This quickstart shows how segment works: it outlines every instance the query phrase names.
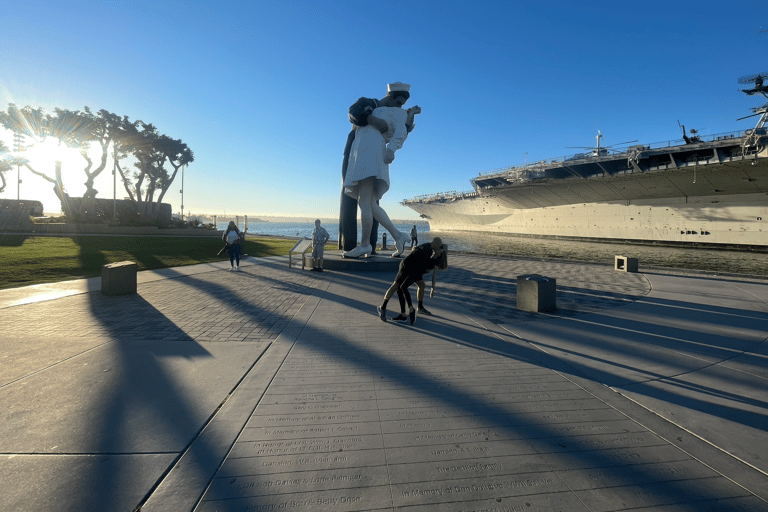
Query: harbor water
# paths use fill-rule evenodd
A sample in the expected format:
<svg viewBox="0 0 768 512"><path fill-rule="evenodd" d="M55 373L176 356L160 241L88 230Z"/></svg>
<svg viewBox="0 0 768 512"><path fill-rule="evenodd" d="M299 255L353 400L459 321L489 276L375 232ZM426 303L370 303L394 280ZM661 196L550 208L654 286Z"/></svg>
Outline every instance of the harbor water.
<svg viewBox="0 0 768 512"><path fill-rule="evenodd" d="M429 232L427 224L419 221L417 225L419 243L424 243L438 235L452 251L504 257L546 258L613 264L615 256L620 255L637 258L641 267L663 267L729 274L739 274L768 277L768 252L762 252L681 246L671 247L663 246L534 238L482 232ZM310 222L248 222L248 234L310 238L315 225ZM323 223L334 241L338 238L338 223ZM413 223L396 223L397 230L408 233L412 229ZM226 223L217 223L217 229L226 229ZM379 244L384 230L379 228ZM393 244L388 234L388 246Z"/></svg>

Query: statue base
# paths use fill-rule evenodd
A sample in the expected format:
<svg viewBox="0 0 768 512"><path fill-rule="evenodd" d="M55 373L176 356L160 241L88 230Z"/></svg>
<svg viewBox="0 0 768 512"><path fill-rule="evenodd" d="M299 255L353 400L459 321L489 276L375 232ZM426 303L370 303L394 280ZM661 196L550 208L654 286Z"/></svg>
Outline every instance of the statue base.
<svg viewBox="0 0 768 512"><path fill-rule="evenodd" d="M376 255L366 257L354 258L343 258L341 250L330 250L326 249L324 252L323 265L324 270L329 270L345 272L352 272L354 271L369 272L373 271L397 273L402 258L392 258L391 255L395 250L377 251ZM311 253L305 253L305 266L308 271L312 268L312 262Z"/></svg>

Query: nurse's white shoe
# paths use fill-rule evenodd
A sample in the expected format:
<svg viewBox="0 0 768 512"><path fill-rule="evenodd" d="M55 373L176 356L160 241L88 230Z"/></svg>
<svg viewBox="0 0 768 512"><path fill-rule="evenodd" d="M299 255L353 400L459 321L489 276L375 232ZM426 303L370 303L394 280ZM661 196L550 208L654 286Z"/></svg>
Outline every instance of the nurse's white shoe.
<svg viewBox="0 0 768 512"><path fill-rule="evenodd" d="M372 245L367 245L365 246L359 246L349 251L343 252L343 258L358 258L361 256L367 256L371 254L372 250Z"/></svg>

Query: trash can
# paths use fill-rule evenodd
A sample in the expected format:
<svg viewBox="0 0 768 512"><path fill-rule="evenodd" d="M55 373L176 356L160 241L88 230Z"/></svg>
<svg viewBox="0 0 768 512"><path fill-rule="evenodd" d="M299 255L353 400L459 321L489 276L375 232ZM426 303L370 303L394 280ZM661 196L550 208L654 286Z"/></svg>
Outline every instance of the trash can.
<svg viewBox="0 0 768 512"><path fill-rule="evenodd" d="M517 308L531 312L551 312L556 310L556 279L536 274L531 274L517 276Z"/></svg>

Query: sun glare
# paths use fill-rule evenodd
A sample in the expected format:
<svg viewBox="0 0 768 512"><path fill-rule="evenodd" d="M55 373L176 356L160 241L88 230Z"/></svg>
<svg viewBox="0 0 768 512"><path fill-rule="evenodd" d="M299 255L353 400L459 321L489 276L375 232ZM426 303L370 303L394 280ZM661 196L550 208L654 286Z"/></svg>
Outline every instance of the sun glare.
<svg viewBox="0 0 768 512"><path fill-rule="evenodd" d="M22 155L29 160L30 166L37 171L55 180L56 161L61 162L62 170L62 179L66 186L68 178L81 173L85 165L85 161L78 151L63 144L59 144L59 139L49 137L44 140L32 145L28 145ZM21 180L19 195L26 199L33 199L42 201L49 210L58 210L54 207L58 202L53 191L53 185L45 179L30 173L27 169L21 168ZM15 185L8 189L9 194L15 195ZM15 183L16 175L10 179Z"/></svg>

